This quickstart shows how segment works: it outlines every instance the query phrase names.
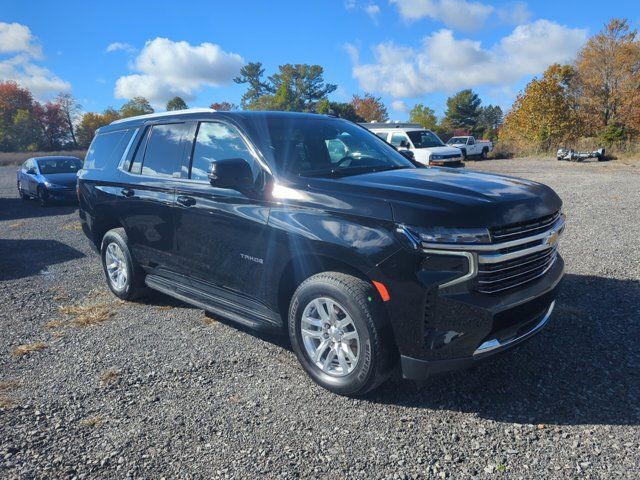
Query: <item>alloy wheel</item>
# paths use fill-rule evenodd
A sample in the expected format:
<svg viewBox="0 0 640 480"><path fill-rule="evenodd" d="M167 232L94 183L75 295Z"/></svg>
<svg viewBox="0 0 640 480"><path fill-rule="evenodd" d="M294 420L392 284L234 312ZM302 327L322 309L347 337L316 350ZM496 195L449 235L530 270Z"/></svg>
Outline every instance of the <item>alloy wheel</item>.
<svg viewBox="0 0 640 480"><path fill-rule="evenodd" d="M300 325L302 338L306 354L311 361L324 372L330 375L340 377L347 375L353 371L359 360L361 348L359 335L354 322L345 308L336 301L326 297L320 297L309 302L303 311Z"/></svg>
<svg viewBox="0 0 640 480"><path fill-rule="evenodd" d="M115 243L109 243L106 249L105 258L105 263L109 281L115 290L123 290L125 287L127 282L128 276L127 266L125 256L119 245Z"/></svg>

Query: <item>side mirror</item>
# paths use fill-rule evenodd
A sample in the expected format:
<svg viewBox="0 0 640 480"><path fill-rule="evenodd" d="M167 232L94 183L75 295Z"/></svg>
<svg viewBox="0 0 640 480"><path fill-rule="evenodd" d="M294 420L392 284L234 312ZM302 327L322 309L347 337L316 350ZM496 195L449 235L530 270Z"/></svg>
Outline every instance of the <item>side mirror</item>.
<svg viewBox="0 0 640 480"><path fill-rule="evenodd" d="M33 175L37 174L36 169L32 167L33 168L29 168L26 172L28 174Z"/></svg>
<svg viewBox="0 0 640 480"><path fill-rule="evenodd" d="M239 188L251 186L253 183L253 176L251 168L248 162L241 158L231 158L216 161L212 163L210 172L208 176L212 186L222 188Z"/></svg>
<svg viewBox="0 0 640 480"><path fill-rule="evenodd" d="M410 148L410 147L409 143L405 140L401 140L399 147L402 148L406 148L406 149Z"/></svg>
<svg viewBox="0 0 640 480"><path fill-rule="evenodd" d="M409 150L401 150L403 151L399 151L399 153L409 160L412 161L416 160L415 159L415 156L413 152Z"/></svg>

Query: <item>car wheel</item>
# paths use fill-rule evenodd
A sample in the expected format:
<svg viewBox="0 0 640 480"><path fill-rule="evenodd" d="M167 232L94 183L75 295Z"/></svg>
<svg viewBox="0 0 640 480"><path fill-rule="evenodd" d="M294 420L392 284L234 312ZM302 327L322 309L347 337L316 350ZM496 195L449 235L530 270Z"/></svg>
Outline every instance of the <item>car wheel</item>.
<svg viewBox="0 0 640 480"><path fill-rule="evenodd" d="M37 196L41 206L45 207L49 205L49 199L47 191L41 187L38 187L37 192Z"/></svg>
<svg viewBox="0 0 640 480"><path fill-rule="evenodd" d="M487 149L485 149L487 148L483 149L480 157L482 158L480 159L486 160L488 155L487 154Z"/></svg>
<svg viewBox="0 0 640 480"><path fill-rule="evenodd" d="M389 377L398 358L390 326L383 306L377 292L372 285L357 277L337 272L326 272L309 277L296 290L291 301L288 324L291 343L298 359L306 372L316 383L333 392L342 395L356 396L364 394L378 386Z"/></svg>
<svg viewBox="0 0 640 480"><path fill-rule="evenodd" d="M131 300L137 297L144 292L143 283L143 275L142 271L133 259L128 246L126 231L122 228L118 228L108 231L103 238L101 248L101 255L103 268L110 290L118 297L124 300Z"/></svg>
<svg viewBox="0 0 640 480"><path fill-rule="evenodd" d="M461 149L461 152L463 160L466 160L467 158L467 154L466 149Z"/></svg>

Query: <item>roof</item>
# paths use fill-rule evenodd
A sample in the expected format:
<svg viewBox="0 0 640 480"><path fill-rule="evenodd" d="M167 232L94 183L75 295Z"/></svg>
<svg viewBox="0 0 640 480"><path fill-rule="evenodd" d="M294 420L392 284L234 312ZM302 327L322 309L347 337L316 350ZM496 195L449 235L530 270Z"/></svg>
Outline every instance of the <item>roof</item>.
<svg viewBox="0 0 640 480"><path fill-rule="evenodd" d="M368 129L408 129L408 128L425 130L425 129L422 125L415 123L391 122L370 122L368 123L360 123L360 125Z"/></svg>
<svg viewBox="0 0 640 480"><path fill-rule="evenodd" d="M44 156L32 157L29 159L38 160L49 160L66 159L70 159L81 160L77 157L73 156L53 155L55 156Z"/></svg>

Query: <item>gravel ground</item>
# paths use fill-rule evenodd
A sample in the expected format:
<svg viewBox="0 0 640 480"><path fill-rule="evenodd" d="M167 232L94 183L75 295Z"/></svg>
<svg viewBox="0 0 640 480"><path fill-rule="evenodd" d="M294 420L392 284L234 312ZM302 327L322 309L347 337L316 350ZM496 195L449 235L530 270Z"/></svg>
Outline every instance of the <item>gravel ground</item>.
<svg viewBox="0 0 640 480"><path fill-rule="evenodd" d="M121 303L108 293L98 261L78 227L76 208L67 206L45 208L17 199L13 166L0 170L0 478L162 478L298 478L328 477L341 478L640 478L640 169L608 163L580 164L531 159L477 162L467 167L516 175L548 183L563 197L569 224L561 248L568 269L553 321L545 331L518 349L475 368L430 379L421 386L395 379L365 398L356 400L335 396L316 386L307 378L284 339L256 335L157 293L139 303ZM21 344L35 350L19 357L14 352ZM83 315L85 306L92 305L93 319Z"/></svg>

